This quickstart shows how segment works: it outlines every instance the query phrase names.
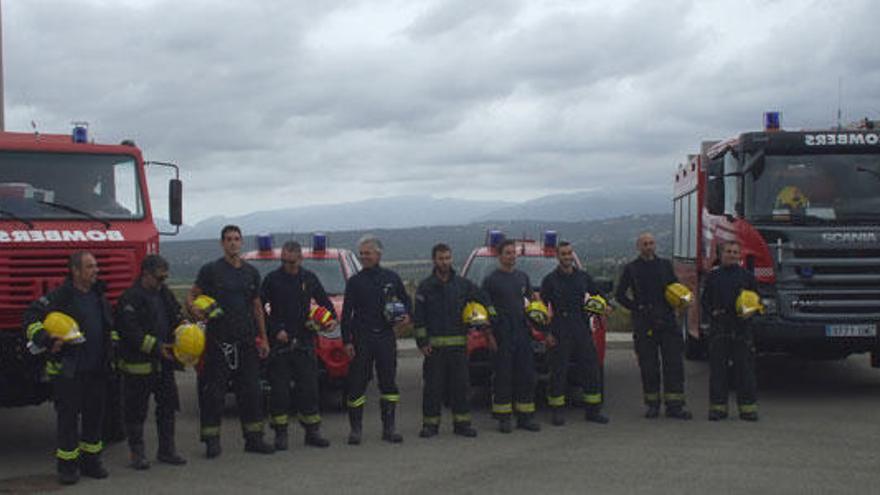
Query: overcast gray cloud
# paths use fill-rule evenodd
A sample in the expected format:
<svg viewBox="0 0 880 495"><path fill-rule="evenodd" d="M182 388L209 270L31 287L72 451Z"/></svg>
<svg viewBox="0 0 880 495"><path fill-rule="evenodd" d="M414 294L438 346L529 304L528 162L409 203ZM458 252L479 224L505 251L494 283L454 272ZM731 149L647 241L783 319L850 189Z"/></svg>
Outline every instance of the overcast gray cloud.
<svg viewBox="0 0 880 495"><path fill-rule="evenodd" d="M494 200L527 199L550 193L631 185L669 189L674 166L705 140L759 127L763 110L780 109L787 127L827 127L835 123L840 77L844 121L880 116L880 54L876 48L875 7L870 1L591 2L583 1L252 1L190 1L6 0L3 4L7 129L26 131L34 120L42 132L67 132L71 120L86 119L99 142L134 137L149 158L179 161L186 183L187 223L210 216L403 194Z"/></svg>

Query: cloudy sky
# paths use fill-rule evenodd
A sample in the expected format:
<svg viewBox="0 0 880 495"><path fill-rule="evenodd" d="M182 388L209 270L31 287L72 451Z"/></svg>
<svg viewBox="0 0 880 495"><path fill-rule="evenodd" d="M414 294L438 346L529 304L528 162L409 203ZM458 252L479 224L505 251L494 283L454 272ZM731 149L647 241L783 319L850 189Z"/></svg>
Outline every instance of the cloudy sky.
<svg viewBox="0 0 880 495"><path fill-rule="evenodd" d="M781 0L696 1L474 0L426 1L2 0L7 130L29 131L33 120L41 132L68 132L72 120L89 120L92 134L101 143L133 137L149 159L176 161L183 167L187 224L211 216L405 194L463 198L519 200L582 189L642 187L669 190L674 167L703 140L759 128L763 110L781 110L785 128L826 127L835 124L839 100L845 123L865 116L880 120L880 52L877 48L877 2Z"/></svg>

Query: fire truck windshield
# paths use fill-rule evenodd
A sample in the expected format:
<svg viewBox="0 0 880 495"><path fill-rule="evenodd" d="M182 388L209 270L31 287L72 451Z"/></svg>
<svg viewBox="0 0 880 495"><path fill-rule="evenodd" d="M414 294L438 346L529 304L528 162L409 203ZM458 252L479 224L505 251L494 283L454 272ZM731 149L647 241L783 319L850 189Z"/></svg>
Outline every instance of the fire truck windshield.
<svg viewBox="0 0 880 495"><path fill-rule="evenodd" d="M63 220L89 218L116 220L144 219L144 204L136 161L132 156L83 154L16 152L0 152L0 208L21 219L34 220Z"/></svg>
<svg viewBox="0 0 880 495"><path fill-rule="evenodd" d="M344 274L342 265L339 259L334 257L328 258L304 258L302 266L316 274L328 295L340 295L344 294L346 281ZM263 278L271 272L277 269L281 266L281 260L263 259L249 261L257 268Z"/></svg>
<svg viewBox="0 0 880 495"><path fill-rule="evenodd" d="M851 155L816 154L812 155L767 155L746 174L744 182L744 207L746 218L761 223L825 222L842 223L878 223L880 217L880 155L867 154Z"/></svg>
<svg viewBox="0 0 880 495"><path fill-rule="evenodd" d="M522 256L517 256L516 269L525 272L528 276L533 287L539 287L544 277L559 265L556 257L534 256ZM482 256L476 256L473 259L466 275L467 278L478 285L482 284L483 279L500 266L496 257Z"/></svg>

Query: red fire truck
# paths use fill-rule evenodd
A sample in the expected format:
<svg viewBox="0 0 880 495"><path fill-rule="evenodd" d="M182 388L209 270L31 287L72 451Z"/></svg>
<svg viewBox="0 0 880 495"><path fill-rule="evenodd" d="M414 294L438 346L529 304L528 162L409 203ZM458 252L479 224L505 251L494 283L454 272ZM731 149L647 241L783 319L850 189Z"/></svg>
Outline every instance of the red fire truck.
<svg viewBox="0 0 880 495"><path fill-rule="evenodd" d="M151 210L145 165L171 166L174 176L169 185L169 212L174 234L181 223L182 187L176 165L143 161L141 152L130 140L118 145L96 144L88 140L87 127L78 124L70 135L0 132L0 406L17 406L41 403L49 397L49 385L44 373L42 356L31 355L26 349L25 334L22 325L22 313L29 304L60 284L67 274L67 259L73 251L88 250L95 255L100 268L99 278L108 284L108 296L113 303L137 277L143 256L159 251L159 234Z"/></svg>
<svg viewBox="0 0 880 495"><path fill-rule="evenodd" d="M302 247L303 267L315 273L321 282L333 304L337 315L341 315L346 281L361 269L360 263L350 250L327 246L327 236L321 233L315 233L312 238L312 247ZM350 358L345 352L341 334L341 329L338 325L333 332L317 332L315 338L315 351L319 361L321 384L323 388L341 389L348 373ZM257 238L258 249L244 254L242 258L255 266L261 272L261 278L280 267L281 249L272 247L272 236L260 234Z"/></svg>
<svg viewBox="0 0 880 495"><path fill-rule="evenodd" d="M516 268L527 274L534 290L538 292L543 278L557 267L556 249L558 237L556 231L545 231L542 244L529 239L516 239L517 260ZM481 287L483 279L495 270L498 266L496 246L504 239L504 234L497 230L491 230L487 233L485 245L474 249L469 256L462 270L462 275ZM485 334L472 329L468 337L468 351L472 385L489 385L492 366L491 352ZM536 366L541 382L545 382L549 376L549 370L546 358L546 347L543 334L532 327L533 346ZM592 317L591 321L594 342L599 356L601 366L604 362L606 343L606 317ZM611 292L611 281L596 281L607 294ZM575 263L578 268L583 268L580 260L575 253Z"/></svg>
<svg viewBox="0 0 880 495"><path fill-rule="evenodd" d="M738 240L742 245L743 266L755 273L766 312L752 318L759 352L785 352L818 359L839 359L854 353L871 352L873 366L879 366L877 325L880 314L880 135L871 125L833 130L790 131L778 129L778 113L767 113L765 131L743 133L729 140L704 142L699 154L692 155L676 170L674 188L674 230L673 255L677 274L698 296L703 277L717 264L719 244L726 240ZM683 321L688 357L699 358L706 354L703 334L709 325L694 303Z"/></svg>

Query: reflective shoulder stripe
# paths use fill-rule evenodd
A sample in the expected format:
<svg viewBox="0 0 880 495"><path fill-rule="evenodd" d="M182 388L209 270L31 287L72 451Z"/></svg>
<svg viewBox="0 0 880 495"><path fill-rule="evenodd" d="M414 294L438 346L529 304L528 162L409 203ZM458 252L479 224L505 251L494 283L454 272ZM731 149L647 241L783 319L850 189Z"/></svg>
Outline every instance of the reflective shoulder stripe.
<svg viewBox="0 0 880 495"><path fill-rule="evenodd" d="M434 336L430 337L429 341L432 346L440 347L459 346L463 346L467 345L467 337L463 335L454 335L452 336Z"/></svg>
<svg viewBox="0 0 880 495"><path fill-rule="evenodd" d="M42 322L38 321L30 324L27 328L27 339L32 340L37 332L44 329Z"/></svg>
<svg viewBox="0 0 880 495"><path fill-rule="evenodd" d="M153 350L157 341L156 337L149 335L145 335L143 341L141 345L141 351L148 354L152 353Z"/></svg>
<svg viewBox="0 0 880 495"><path fill-rule="evenodd" d="M136 375L146 375L150 374L154 371L153 364L148 362L146 363L131 363L123 361L119 361L119 369L124 372L129 374Z"/></svg>

